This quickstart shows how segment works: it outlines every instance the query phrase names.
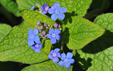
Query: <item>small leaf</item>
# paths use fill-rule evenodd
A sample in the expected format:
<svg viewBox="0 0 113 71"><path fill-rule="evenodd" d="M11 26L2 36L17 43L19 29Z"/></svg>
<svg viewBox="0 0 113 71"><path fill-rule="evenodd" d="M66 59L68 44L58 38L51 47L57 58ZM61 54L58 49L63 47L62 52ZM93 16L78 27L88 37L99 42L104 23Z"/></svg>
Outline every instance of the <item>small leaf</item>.
<svg viewBox="0 0 113 71"><path fill-rule="evenodd" d="M94 22L106 29L110 31L111 32L113 32L113 13L106 13L108 14L104 14L97 17L96 18Z"/></svg>
<svg viewBox="0 0 113 71"><path fill-rule="evenodd" d="M30 8L38 3L41 5L45 4L45 0L16 0L18 4L21 9L30 9Z"/></svg>
<svg viewBox="0 0 113 71"><path fill-rule="evenodd" d="M20 16L19 11L20 10L18 5L17 4L14 0L0 0L1 5L10 12L17 16Z"/></svg>
<svg viewBox="0 0 113 71"><path fill-rule="evenodd" d="M0 24L0 41L12 30L11 26L4 24Z"/></svg>
<svg viewBox="0 0 113 71"><path fill-rule="evenodd" d="M89 7L92 1L93 0L46 0L47 4L50 6L51 6L55 3L59 3L60 5L60 7L64 7L67 8L67 11L68 13L72 13L76 14L80 16L84 16L86 14L87 10Z"/></svg>
<svg viewBox="0 0 113 71"><path fill-rule="evenodd" d="M44 53L48 55L50 52L52 44L51 44L50 40L45 40L45 44L44 49L43 48Z"/></svg>
<svg viewBox="0 0 113 71"><path fill-rule="evenodd" d="M14 27L10 33L0 42L0 61L13 61L25 63L34 63L46 60L47 58L48 60L48 58L41 49L40 53L37 53L33 50L31 48L28 44L27 35L28 37L28 31L29 29L33 29L35 28L31 27L31 25L24 21L21 25Z"/></svg>
<svg viewBox="0 0 113 71"><path fill-rule="evenodd" d="M26 67L23 69L21 70L24 71L52 71L44 68L39 68L33 65Z"/></svg>
<svg viewBox="0 0 113 71"><path fill-rule="evenodd" d="M50 18L40 13L30 10L21 10L20 12L23 18L30 24L35 27L37 25L37 21L40 21L44 23L51 24L49 25L54 25L54 21Z"/></svg>
<svg viewBox="0 0 113 71"><path fill-rule="evenodd" d="M41 67L52 70L53 71L72 71L72 66L69 68L65 68L65 66L59 66L58 63L53 63L53 61L52 60L48 60L48 61L37 64L35 64L35 66L40 67Z"/></svg>
<svg viewBox="0 0 113 71"><path fill-rule="evenodd" d="M104 14L97 17L94 22L100 25L108 30L109 31L106 31L104 35L92 42L84 48L82 50L78 50L76 56L77 60L83 68L84 70L91 71L112 71L113 69L113 20L112 22L113 17L113 13L107 13L109 14Z"/></svg>
<svg viewBox="0 0 113 71"><path fill-rule="evenodd" d="M63 25L63 29L65 37L64 35L64 42L67 44L68 48L73 49L81 49L82 48L89 43L95 39L101 36L105 31L106 30L96 24L93 23L83 18L76 16L77 17L73 17L69 19L66 25Z"/></svg>
<svg viewBox="0 0 113 71"><path fill-rule="evenodd" d="M75 57L76 54L76 50L73 50L72 52Z"/></svg>

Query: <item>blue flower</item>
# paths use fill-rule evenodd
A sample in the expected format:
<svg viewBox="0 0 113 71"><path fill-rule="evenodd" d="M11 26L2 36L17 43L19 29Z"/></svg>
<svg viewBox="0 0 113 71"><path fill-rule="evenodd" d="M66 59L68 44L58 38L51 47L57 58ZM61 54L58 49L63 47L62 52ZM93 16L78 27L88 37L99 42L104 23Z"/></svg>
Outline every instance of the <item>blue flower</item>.
<svg viewBox="0 0 113 71"><path fill-rule="evenodd" d="M49 14L52 14L51 19L55 21L55 19L56 21L58 16L62 21L65 17L66 16L62 13L67 11L68 10L64 7L61 7L60 9L60 4L58 3L54 3L53 6L53 8L50 8L48 11Z"/></svg>
<svg viewBox="0 0 113 71"><path fill-rule="evenodd" d="M65 53L62 53L61 56L62 61L59 62L59 63L60 66L64 66L64 64L66 68L68 68L72 65L70 64L73 64L75 60L73 58L72 60L73 54L69 52L68 52L66 57Z"/></svg>
<svg viewBox="0 0 113 71"><path fill-rule="evenodd" d="M47 36L50 40L51 38L51 43L54 44L55 44L57 39L59 42L60 39L60 35L58 35L62 32L58 29L53 30L55 29L53 29L51 29L49 30L49 34L47 34Z"/></svg>
<svg viewBox="0 0 113 71"><path fill-rule="evenodd" d="M41 8L42 11L43 9L43 14L46 14L49 8L50 7L46 4L44 4Z"/></svg>
<svg viewBox="0 0 113 71"><path fill-rule="evenodd" d="M36 41L36 43L34 43L31 47L31 49L35 50L36 53L40 53L40 49L42 49L42 45L40 41Z"/></svg>
<svg viewBox="0 0 113 71"><path fill-rule="evenodd" d="M35 5L31 7L30 10L33 10L35 7Z"/></svg>
<svg viewBox="0 0 113 71"><path fill-rule="evenodd" d="M53 60L54 63L57 63L59 61L58 57L60 57L60 52L59 54L60 49L59 48L55 48L57 49L51 50L50 55L48 55L49 58Z"/></svg>
<svg viewBox="0 0 113 71"><path fill-rule="evenodd" d="M29 34L27 38L28 40L28 45L30 46L34 44L34 40L35 42L40 41L40 40L39 36L35 36L39 33L37 29L34 29L33 32L31 28L28 32L28 34Z"/></svg>

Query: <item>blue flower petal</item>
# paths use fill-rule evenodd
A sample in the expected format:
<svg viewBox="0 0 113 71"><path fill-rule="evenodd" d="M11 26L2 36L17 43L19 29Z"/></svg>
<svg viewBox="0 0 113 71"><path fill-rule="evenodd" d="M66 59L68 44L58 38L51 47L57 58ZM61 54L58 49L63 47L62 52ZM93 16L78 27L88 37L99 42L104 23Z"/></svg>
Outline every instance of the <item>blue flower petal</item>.
<svg viewBox="0 0 113 71"><path fill-rule="evenodd" d="M35 28L33 31L33 34L36 35L40 32Z"/></svg>
<svg viewBox="0 0 113 71"><path fill-rule="evenodd" d="M70 64L73 64L75 60L73 59L69 59L71 60L68 60Z"/></svg>
<svg viewBox="0 0 113 71"><path fill-rule="evenodd" d="M57 56L60 57L61 57L60 53L57 53Z"/></svg>
<svg viewBox="0 0 113 71"><path fill-rule="evenodd" d="M53 51L56 53L60 51L60 50L61 49L57 48Z"/></svg>
<svg viewBox="0 0 113 71"><path fill-rule="evenodd" d="M32 34L32 30L31 28L28 32L28 34Z"/></svg>
<svg viewBox="0 0 113 71"><path fill-rule="evenodd" d="M37 44L40 44L41 42L42 41L39 40L35 41Z"/></svg>
<svg viewBox="0 0 113 71"><path fill-rule="evenodd" d="M56 43L56 39L54 38L52 38L51 41L52 44L55 44Z"/></svg>
<svg viewBox="0 0 113 71"><path fill-rule="evenodd" d="M29 34L27 38L28 40L28 42L31 38Z"/></svg>
<svg viewBox="0 0 113 71"><path fill-rule="evenodd" d="M52 37L52 35L48 34L47 35L47 36L50 40Z"/></svg>
<svg viewBox="0 0 113 71"><path fill-rule="evenodd" d="M48 11L43 11L43 14L46 14L47 12Z"/></svg>
<svg viewBox="0 0 113 71"><path fill-rule="evenodd" d="M50 53L52 55L54 51L52 49Z"/></svg>
<svg viewBox="0 0 113 71"><path fill-rule="evenodd" d="M55 11L55 9L54 8L50 8L48 11L49 14L53 14Z"/></svg>
<svg viewBox="0 0 113 71"><path fill-rule="evenodd" d="M35 5L31 7L30 10L33 10L35 7Z"/></svg>
<svg viewBox="0 0 113 71"><path fill-rule="evenodd" d="M40 53L40 49L35 49L36 54L37 53Z"/></svg>
<svg viewBox="0 0 113 71"><path fill-rule="evenodd" d="M61 59L64 60L66 59L66 57L65 53L62 53L61 55Z"/></svg>
<svg viewBox="0 0 113 71"><path fill-rule="evenodd" d="M34 44L34 41L28 41L28 45L31 46Z"/></svg>
<svg viewBox="0 0 113 71"><path fill-rule="evenodd" d="M54 3L53 6L55 9L60 9L60 4L58 3Z"/></svg>
<svg viewBox="0 0 113 71"><path fill-rule="evenodd" d="M65 12L68 10L64 7L61 7L60 9L60 13Z"/></svg>
<svg viewBox="0 0 113 71"><path fill-rule="evenodd" d="M33 46L31 46L31 49L35 50L35 47Z"/></svg>
<svg viewBox="0 0 113 71"><path fill-rule="evenodd" d="M73 56L73 54L69 52L67 54L67 59L71 59Z"/></svg>
<svg viewBox="0 0 113 71"><path fill-rule="evenodd" d="M69 68L71 66L70 63L66 63L65 66L67 68Z"/></svg>
<svg viewBox="0 0 113 71"><path fill-rule="evenodd" d="M58 15L61 20L63 20L65 17L66 16L62 13L59 13Z"/></svg>
<svg viewBox="0 0 113 71"><path fill-rule="evenodd" d="M54 32L54 29L50 29L49 32L51 34L55 33Z"/></svg>
<svg viewBox="0 0 113 71"><path fill-rule="evenodd" d="M52 14L51 18L53 21L57 20L57 14Z"/></svg>
<svg viewBox="0 0 113 71"><path fill-rule="evenodd" d="M65 62L64 61L60 61L58 64L61 66L64 66L65 64Z"/></svg>
<svg viewBox="0 0 113 71"><path fill-rule="evenodd" d="M44 10L42 5L41 10Z"/></svg>
<svg viewBox="0 0 113 71"><path fill-rule="evenodd" d="M48 56L51 60L53 57L52 55L48 55Z"/></svg>
<svg viewBox="0 0 113 71"><path fill-rule="evenodd" d="M56 35L56 38L59 42L60 38L60 35Z"/></svg>
<svg viewBox="0 0 113 71"><path fill-rule="evenodd" d="M38 47L40 47L41 50L42 48L42 44Z"/></svg>
<svg viewBox="0 0 113 71"><path fill-rule="evenodd" d="M35 42L41 41L40 40L39 36L35 36L34 39Z"/></svg>
<svg viewBox="0 0 113 71"><path fill-rule="evenodd" d="M56 57L54 59L53 57L53 62L56 63L60 60Z"/></svg>
<svg viewBox="0 0 113 71"><path fill-rule="evenodd" d="M55 29L55 34L60 34L61 32L59 29Z"/></svg>

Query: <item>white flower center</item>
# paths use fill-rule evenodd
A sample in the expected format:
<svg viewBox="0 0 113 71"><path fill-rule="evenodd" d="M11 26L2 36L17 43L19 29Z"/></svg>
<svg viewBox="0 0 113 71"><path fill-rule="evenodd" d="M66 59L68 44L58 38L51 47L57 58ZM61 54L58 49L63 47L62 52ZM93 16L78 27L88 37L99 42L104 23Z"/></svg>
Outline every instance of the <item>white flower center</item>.
<svg viewBox="0 0 113 71"><path fill-rule="evenodd" d="M56 56L56 53L53 53L53 56Z"/></svg>
<svg viewBox="0 0 113 71"><path fill-rule="evenodd" d="M36 47L38 47L37 43L35 46Z"/></svg>
<svg viewBox="0 0 113 71"><path fill-rule="evenodd" d="M33 38L35 36L32 35L29 37Z"/></svg>
<svg viewBox="0 0 113 71"><path fill-rule="evenodd" d="M66 60L65 58L65 62L68 62L67 58Z"/></svg>
<svg viewBox="0 0 113 71"><path fill-rule="evenodd" d="M52 34L53 37L55 37L55 34Z"/></svg>
<svg viewBox="0 0 113 71"><path fill-rule="evenodd" d="M59 13L59 10L56 10L56 13Z"/></svg>

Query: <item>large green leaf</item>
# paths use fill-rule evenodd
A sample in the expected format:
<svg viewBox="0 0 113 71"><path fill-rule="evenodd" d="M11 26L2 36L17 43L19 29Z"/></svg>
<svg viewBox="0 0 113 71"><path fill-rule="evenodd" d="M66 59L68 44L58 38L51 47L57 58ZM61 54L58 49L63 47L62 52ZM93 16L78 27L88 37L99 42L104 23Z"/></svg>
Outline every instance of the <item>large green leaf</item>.
<svg viewBox="0 0 113 71"><path fill-rule="evenodd" d="M17 0L17 2L21 8L22 9L29 9L34 5L36 5L36 3L40 3L42 5L46 3L50 6L51 6L55 3L60 3L60 7L66 7L67 8L67 12L71 12L69 13L75 12L75 14L78 14L80 16L84 16L86 14L87 10L89 7L92 1L93 0L21 0L23 1Z"/></svg>
<svg viewBox="0 0 113 71"><path fill-rule="evenodd" d="M37 25L37 21L41 21L41 22L49 24L54 25L54 21L50 18L46 16L42 15L43 14L30 10L21 10L20 12L23 18L29 23L33 26L35 27Z"/></svg>
<svg viewBox="0 0 113 71"><path fill-rule="evenodd" d="M58 63L53 63L53 61L51 60L50 60L37 64L34 65L38 67L43 67L49 69L53 71L72 71L72 66L69 68L65 68L65 66L63 66L63 67L58 65Z"/></svg>
<svg viewBox="0 0 113 71"><path fill-rule="evenodd" d="M30 46L28 46L28 39L27 41L28 31L30 29L34 27L30 27L32 26L26 22L24 22L19 26L14 27L10 33L0 42L0 61L13 61L25 63L33 63L43 61L47 59L48 59L48 58L41 49L41 52L40 53L36 53L35 51L30 48Z"/></svg>
<svg viewBox="0 0 113 71"><path fill-rule="evenodd" d="M15 1L16 0L0 0L1 5L10 12L17 16L20 16L19 11L20 10L19 7Z"/></svg>
<svg viewBox="0 0 113 71"><path fill-rule="evenodd" d="M46 0L46 3L50 6L51 6L55 3L60 3L60 7L66 7L67 8L67 12L70 13L74 12L74 13L79 15L80 16L84 16L86 14L87 10L89 7L92 1L93 0Z"/></svg>
<svg viewBox="0 0 113 71"><path fill-rule="evenodd" d="M63 23L66 25L63 25L64 37L64 42L67 44L68 48L73 49L81 49L82 48L89 43L100 36L105 32L105 29L104 29L96 24L93 23L83 18L77 16L75 17L70 18L67 22ZM68 24L65 24L66 23Z"/></svg>
<svg viewBox="0 0 113 71"><path fill-rule="evenodd" d="M81 50L76 51L79 53L77 54L76 55L77 60L85 70L90 71L112 71L113 69L113 28L112 30L113 24L112 20L113 18L113 13L109 13L111 14L104 14L97 17L94 22L100 25L110 31L106 31L106 32L103 36L96 40L91 43Z"/></svg>
<svg viewBox="0 0 113 71"><path fill-rule="evenodd" d="M22 71L52 71L44 68L39 68L33 65L29 66L23 69Z"/></svg>
<svg viewBox="0 0 113 71"><path fill-rule="evenodd" d="M41 5L45 4L45 0L16 0L21 9L30 9L30 8L38 3Z"/></svg>
<svg viewBox="0 0 113 71"><path fill-rule="evenodd" d="M8 25L4 24L0 24L0 41L10 32L12 28Z"/></svg>

